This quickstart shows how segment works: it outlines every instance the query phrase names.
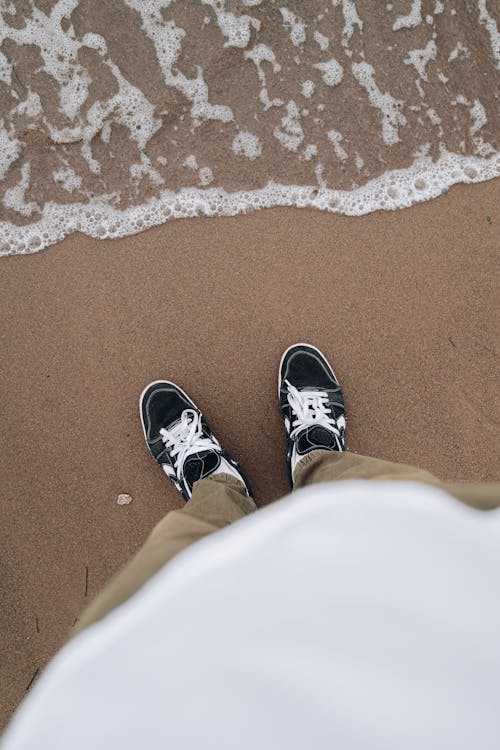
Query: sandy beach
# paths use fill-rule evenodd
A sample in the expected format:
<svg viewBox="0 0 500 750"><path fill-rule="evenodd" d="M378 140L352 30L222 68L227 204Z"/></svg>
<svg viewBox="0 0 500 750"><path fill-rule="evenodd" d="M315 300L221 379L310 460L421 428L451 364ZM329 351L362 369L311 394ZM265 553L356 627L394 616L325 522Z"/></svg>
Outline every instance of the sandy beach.
<svg viewBox="0 0 500 750"><path fill-rule="evenodd" d="M140 545L157 520L181 501L147 453L138 416L138 394L151 379L166 378L178 382L204 410L216 434L243 463L261 506L285 494L284 437L276 397L276 371L282 350L294 341L310 341L328 355L345 390L348 449L425 467L441 477L458 480L499 479L494 415L496 359L494 319L499 180L473 186L458 186L436 200L407 209L352 218L307 210L273 209L236 218L179 220L122 240L100 241L76 234L34 256L2 258L2 356L0 374L3 397L1 447L2 504L1 654L3 695L2 726L48 660L63 643L83 606ZM131 505L117 505L119 493L130 493Z"/></svg>

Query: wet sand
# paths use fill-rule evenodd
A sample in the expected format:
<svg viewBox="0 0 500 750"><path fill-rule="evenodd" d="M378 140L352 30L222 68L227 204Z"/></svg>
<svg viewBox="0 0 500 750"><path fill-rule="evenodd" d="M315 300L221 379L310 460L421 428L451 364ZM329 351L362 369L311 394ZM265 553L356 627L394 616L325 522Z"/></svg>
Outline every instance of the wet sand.
<svg viewBox="0 0 500 750"><path fill-rule="evenodd" d="M298 340L312 341L329 356L346 392L349 449L426 468L444 478L459 480L499 479L494 415L496 362L494 317L499 181L472 186L459 186L435 201L400 211L351 218L306 210L274 209L242 217L175 221L127 239L103 242L77 235L30 257L8 257L1 260L2 361L1 501L2 556L1 601L2 724L23 696L33 677L62 643L83 606L140 545L156 521L181 501L147 453L138 416L138 397L144 385L156 378L175 379L204 409L214 431L244 464L260 505L285 493L284 436L276 400L276 371L283 348ZM133 496L131 505L118 506L117 497L123 491Z"/></svg>

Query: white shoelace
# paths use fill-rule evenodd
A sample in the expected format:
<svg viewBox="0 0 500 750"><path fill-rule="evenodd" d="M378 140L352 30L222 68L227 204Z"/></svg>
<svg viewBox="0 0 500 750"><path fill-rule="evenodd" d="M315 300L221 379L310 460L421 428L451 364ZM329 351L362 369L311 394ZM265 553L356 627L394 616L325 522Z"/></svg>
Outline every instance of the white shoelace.
<svg viewBox="0 0 500 750"><path fill-rule="evenodd" d="M296 417L292 422L292 429L290 433L290 438L294 439L296 435L304 429L313 426L321 426L327 429L337 437L340 437L340 433L331 410L328 406L328 394L324 392L315 390L304 390L300 391L287 381L285 381L288 387L288 401Z"/></svg>
<svg viewBox="0 0 500 750"><path fill-rule="evenodd" d="M208 438L202 434L201 415L193 409L185 409L182 413L180 421L170 429L162 428L160 430L161 437L165 445L170 451L173 458L175 459L174 464L177 471L180 467L180 475L183 476L183 467L186 460L189 456L204 450L210 449L213 450L222 448L214 437Z"/></svg>

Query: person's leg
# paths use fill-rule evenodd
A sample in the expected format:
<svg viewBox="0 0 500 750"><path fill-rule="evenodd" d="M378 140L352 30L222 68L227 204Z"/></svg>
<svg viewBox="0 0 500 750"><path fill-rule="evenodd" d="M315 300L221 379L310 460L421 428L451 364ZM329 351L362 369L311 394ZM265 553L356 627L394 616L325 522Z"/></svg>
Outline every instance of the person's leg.
<svg viewBox="0 0 500 750"><path fill-rule="evenodd" d="M306 455L298 464L294 473L294 487L297 488L320 482L350 479L366 479L418 481L440 487L465 504L480 510L491 510L500 507L500 483L494 482L472 483L447 482L440 480L428 471L410 465L391 462L346 451L340 452L317 450Z"/></svg>
<svg viewBox="0 0 500 750"><path fill-rule="evenodd" d="M440 480L425 470L409 465L395 463L346 451L340 452L321 450L314 450L306 455L297 465L294 472L294 487L296 488L320 482L348 479L393 479L421 481L431 484L440 485Z"/></svg>
<svg viewBox="0 0 500 750"><path fill-rule="evenodd" d="M286 350L281 361L279 377L279 396L287 437L287 468L291 487L295 488L319 482L347 479L394 479L423 482L440 487L461 501L477 509L489 510L500 506L500 483L453 483L443 482L427 471L410 465L395 463L348 452L345 448L345 415L343 394L337 379L328 361L319 350L309 344L297 344Z"/></svg>
<svg viewBox="0 0 500 750"><path fill-rule="evenodd" d="M146 443L151 454L186 502L182 509L171 512L157 524L143 546L126 566L117 574L82 614L72 632L74 634L99 620L130 597L167 562L184 549L209 534L256 510L249 483L240 465L214 436L202 412L180 387L169 381L155 381L147 386L141 394L139 408Z"/></svg>
<svg viewBox="0 0 500 750"><path fill-rule="evenodd" d="M100 593L82 613L72 631L73 635L104 617L110 612L129 598L149 579L172 558L186 548L209 534L222 528L252 512L256 509L253 499L247 495L244 485L231 475L218 474L210 478L200 480L194 484L191 498L183 508L168 513L155 527L142 547L121 571L117 573Z"/></svg>

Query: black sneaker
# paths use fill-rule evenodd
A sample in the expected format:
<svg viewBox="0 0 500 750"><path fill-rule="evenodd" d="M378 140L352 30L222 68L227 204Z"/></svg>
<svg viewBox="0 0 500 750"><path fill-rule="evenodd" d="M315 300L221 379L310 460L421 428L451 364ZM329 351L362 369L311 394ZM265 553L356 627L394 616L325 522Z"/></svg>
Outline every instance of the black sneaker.
<svg viewBox="0 0 500 750"><path fill-rule="evenodd" d="M244 484L248 496L252 496L250 486L240 466L215 438L206 422L202 413L189 397L176 385L167 381L155 381L146 387L140 396L140 412L145 438L151 453L186 501L190 499L194 483L198 480L220 473L230 474Z"/></svg>
<svg viewBox="0 0 500 750"><path fill-rule="evenodd" d="M345 451L345 414L343 394L332 368L322 353L316 348L307 344L295 344L286 350L282 358L279 371L278 392L287 435L287 448L286 461L289 483L293 489L293 473L298 462L311 451L318 449L341 451Z"/></svg>

